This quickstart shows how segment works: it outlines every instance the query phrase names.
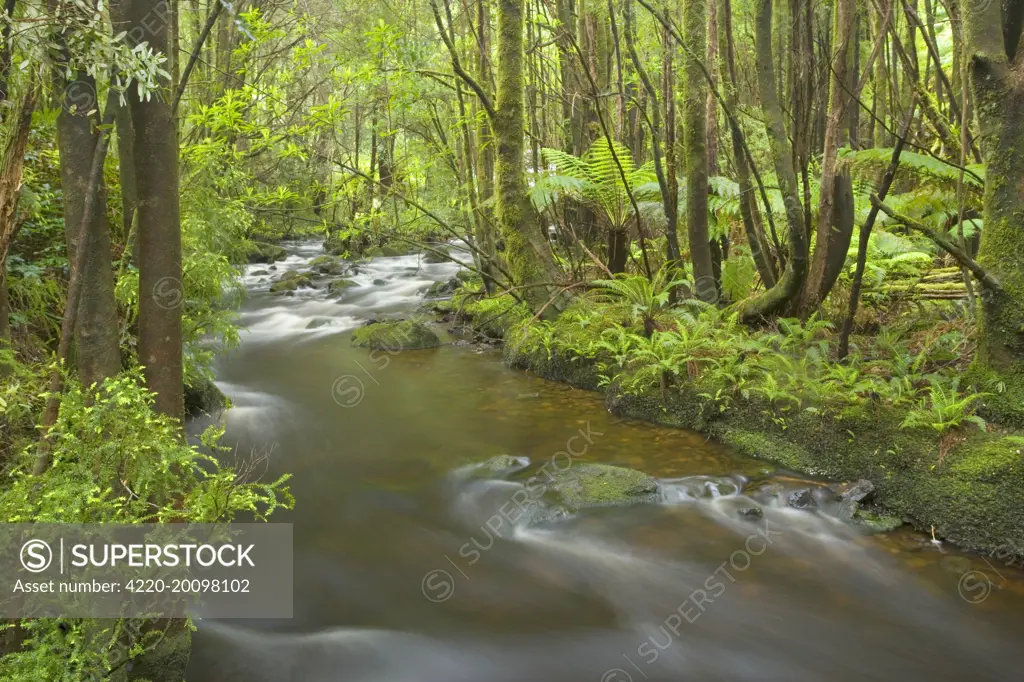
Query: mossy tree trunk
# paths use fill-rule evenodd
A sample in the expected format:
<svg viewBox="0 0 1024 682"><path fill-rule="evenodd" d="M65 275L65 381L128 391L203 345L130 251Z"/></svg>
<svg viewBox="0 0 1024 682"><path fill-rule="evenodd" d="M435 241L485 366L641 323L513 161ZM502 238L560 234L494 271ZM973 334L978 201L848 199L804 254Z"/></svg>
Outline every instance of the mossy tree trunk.
<svg viewBox="0 0 1024 682"><path fill-rule="evenodd" d="M700 66L693 58L688 58L683 73L684 98L683 111L683 142L686 179L686 211L690 256L695 284L695 292L701 300L712 302L717 301L719 288L715 277L708 226L707 84ZM707 50L707 0L685 0L682 37L687 54L704 57Z"/></svg>
<svg viewBox="0 0 1024 682"><path fill-rule="evenodd" d="M1024 13L1018 11L1003 13L1001 3L975 3L965 0L962 11L966 32L967 57L986 164L986 179L984 201L984 222L977 261L1002 285L999 290L986 290L982 297L978 350L974 369L975 375L985 381L984 389L996 392L985 401L987 415L1005 424L1024 426L1024 66L1018 53ZM1011 5L1019 10L1020 2Z"/></svg>
<svg viewBox="0 0 1024 682"><path fill-rule="evenodd" d="M562 298L552 284L561 279L538 215L528 196L524 155L523 71L523 0L498 0L498 47L497 90L492 120L497 151L496 158L497 193L496 209L498 222L506 245L505 253L510 271L518 286L523 287L522 296L535 312L545 308L545 316L553 316L562 306ZM546 305L553 295L555 299L552 305Z"/></svg>
<svg viewBox="0 0 1024 682"><path fill-rule="evenodd" d="M783 112L777 95L772 45L772 0L758 0L755 24L755 51L761 103L765 113L765 127L780 191L784 201L787 226L789 256L786 261L785 269L777 284L765 292L741 304L741 318L749 322L778 312L798 295L806 277L808 261L808 242L793 160L793 150L785 131Z"/></svg>
<svg viewBox="0 0 1024 682"><path fill-rule="evenodd" d="M166 78L159 83L164 92L154 94L148 101L138 98L136 88L130 88L130 107L135 136L133 154L138 196L137 262L139 271L139 359L144 368L147 388L156 393L155 410L180 420L184 417L183 396L182 314L184 300L179 203L176 132L168 95ZM127 25L142 32L155 52L166 54L170 46L166 21L152 21L166 11L158 0L130 0L124 4Z"/></svg>

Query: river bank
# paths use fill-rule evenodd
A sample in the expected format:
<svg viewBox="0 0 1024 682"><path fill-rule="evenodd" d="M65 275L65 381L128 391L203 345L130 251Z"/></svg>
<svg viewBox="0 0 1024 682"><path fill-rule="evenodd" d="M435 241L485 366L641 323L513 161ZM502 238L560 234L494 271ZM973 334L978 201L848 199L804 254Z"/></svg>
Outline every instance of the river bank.
<svg viewBox="0 0 1024 682"><path fill-rule="evenodd" d="M607 359L592 350L602 331L580 323L579 316L540 326L507 302L501 308L492 300L467 298L464 294L436 307L443 314L454 316L503 344L506 365L579 388L603 393L608 411L617 415L695 431L750 456L769 461L798 473L834 480L868 479L876 485L875 504L920 530L964 548L993 555L1019 557L1024 550L1024 437L994 425L965 429L942 441L929 428L904 428L909 409L888 405L869 394L856 409L779 409L779 404L761 397L732 393L723 401L722 387L701 383L701 378L674 376L670 385L651 386L635 380L638 368L627 366L610 378Z"/></svg>

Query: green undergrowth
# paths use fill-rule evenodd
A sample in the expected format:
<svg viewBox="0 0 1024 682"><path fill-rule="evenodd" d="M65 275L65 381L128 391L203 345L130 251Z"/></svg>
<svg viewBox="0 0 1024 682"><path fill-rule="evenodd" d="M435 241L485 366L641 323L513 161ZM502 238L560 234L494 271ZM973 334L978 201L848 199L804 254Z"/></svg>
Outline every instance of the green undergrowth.
<svg viewBox="0 0 1024 682"><path fill-rule="evenodd" d="M855 337L851 356L842 364L835 359L836 331L828 321L785 319L761 328L744 327L730 311L690 302L675 306L643 306L643 301L601 294L581 297L554 322L536 321L523 312L502 326L507 364L586 389L605 391L609 409L618 414L699 431L754 457L768 459L792 470L834 479L868 478L878 485L880 503L923 529L968 548L1024 547L1024 436L982 419L977 409L999 392L998 386L972 384L960 378L972 340L960 326L927 319L898 328L883 328L873 337ZM454 308L472 321L501 307L500 300L464 293L455 296Z"/></svg>
<svg viewBox="0 0 1024 682"><path fill-rule="evenodd" d="M145 389L140 370L126 371L99 386L85 387L66 376L59 414L45 445L26 426L38 406L11 399L22 394L30 380L18 366L9 386L20 384L22 390L9 389L0 400L0 419L20 436L9 443L4 464L4 483L0 490L0 523L229 523L239 515L246 520L264 520L278 509L293 506L287 475L273 481L256 480L251 473L263 471L259 457L229 452L217 443L222 430L211 427L202 437L202 447L191 446L181 438L180 425L152 411L153 395ZM153 652L166 647L161 621L142 619L41 618L9 620L0 625L0 642L19 642L0 658L0 679L13 681L64 680L71 682L120 678L114 673L129 669L128 660L140 670L154 664ZM33 475L33 467L44 447L50 464L41 475ZM187 651L188 628L179 628L173 636L179 650ZM41 390L40 402L47 397L41 380L32 385Z"/></svg>

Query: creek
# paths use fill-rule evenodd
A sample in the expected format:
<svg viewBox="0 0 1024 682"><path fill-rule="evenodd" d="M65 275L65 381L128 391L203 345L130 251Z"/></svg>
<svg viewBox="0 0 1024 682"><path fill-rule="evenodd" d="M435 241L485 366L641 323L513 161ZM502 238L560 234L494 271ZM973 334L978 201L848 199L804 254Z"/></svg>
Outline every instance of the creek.
<svg viewBox="0 0 1024 682"><path fill-rule="evenodd" d="M908 529L868 536L822 510L791 509L785 497L753 500L744 493L765 480L788 491L810 488L822 501L828 496L821 483L736 454L695 434L609 415L600 396L505 368L497 351L463 343L378 357L351 345L351 331L371 319L413 313L430 285L456 274L454 264L427 264L415 255L372 260L358 266L357 285L332 298L324 289L300 288L292 295L270 294L267 265L248 265L244 279L250 293L240 312L245 330L240 348L217 358L217 384L234 403L223 415L226 443L240 456L266 456L267 478L291 471L296 507L271 519L294 524L294 618L275 621L198 621L189 673L189 682L639 682L654 681L803 682L1019 680L1024 659L1024 581L1018 568L996 557L973 556ZM545 525L527 525L509 507L514 484L460 475L460 466L504 453L528 457L533 467L570 465L572 460L637 468L659 479L660 503L597 508ZM321 245L297 242L272 274L307 270ZM760 506L763 518L743 518L738 509Z"/></svg>

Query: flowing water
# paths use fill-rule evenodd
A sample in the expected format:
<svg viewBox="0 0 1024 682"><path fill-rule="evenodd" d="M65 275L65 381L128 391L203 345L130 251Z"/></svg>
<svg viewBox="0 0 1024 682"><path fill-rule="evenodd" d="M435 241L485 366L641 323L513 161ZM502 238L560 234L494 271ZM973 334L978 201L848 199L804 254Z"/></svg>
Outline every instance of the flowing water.
<svg viewBox="0 0 1024 682"><path fill-rule="evenodd" d="M795 510L776 500L744 496L765 475L791 490L809 483L730 452L691 433L609 416L601 397L504 368L497 353L464 344L388 355L351 347L350 332L368 319L413 313L430 283L450 277L458 267L406 257L376 259L359 267L358 286L330 299L322 289L301 289L293 296L270 295L261 264L247 267L248 300L240 314L248 330L239 349L219 359L218 383L235 405L222 416L238 456L267 456L267 477L292 471L296 508L273 519L295 523L294 619L284 621L201 621L195 640L189 682L407 682L515 682L768 681L1023 680L1024 597L1022 574L1005 560L967 555L908 530L870 537L859 534L827 513ZM529 458L532 467L562 468L580 460L636 467L660 479L662 503L593 510L542 527L523 524L512 501L522 484L467 477L465 465L502 452ZM306 269L319 244L294 244L277 270ZM742 518L738 508L763 507L764 518Z"/></svg>

